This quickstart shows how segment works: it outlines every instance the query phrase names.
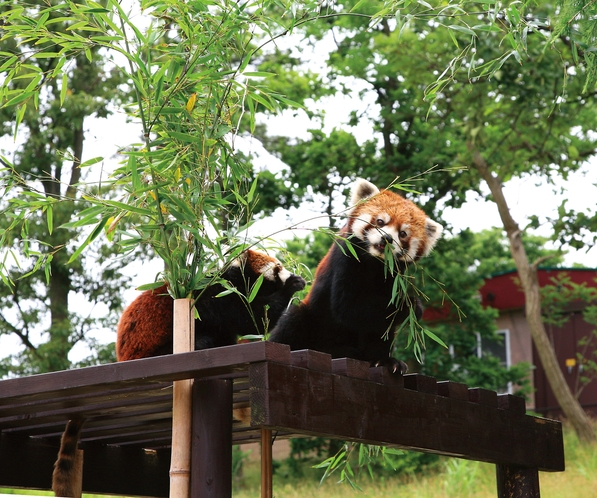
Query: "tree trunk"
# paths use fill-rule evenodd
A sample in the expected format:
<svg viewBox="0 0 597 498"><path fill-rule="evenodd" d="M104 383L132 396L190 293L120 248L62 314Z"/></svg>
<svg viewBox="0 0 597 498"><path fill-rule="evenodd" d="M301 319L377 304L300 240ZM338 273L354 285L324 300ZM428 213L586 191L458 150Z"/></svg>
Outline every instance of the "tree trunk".
<svg viewBox="0 0 597 498"><path fill-rule="evenodd" d="M517 224L512 217L506 200L503 194L502 184L499 178L493 175L489 170L487 163L478 151L474 149L474 166L488 185L499 212L503 225L508 237L511 251L525 295L525 312L532 338L545 371L548 382L564 414L574 428L581 441L592 443L597 442L590 420L571 391L566 381L557 359L556 354L547 334L542 320L540 290L538 280L537 265L529 263L527 255L522 242L522 233Z"/></svg>

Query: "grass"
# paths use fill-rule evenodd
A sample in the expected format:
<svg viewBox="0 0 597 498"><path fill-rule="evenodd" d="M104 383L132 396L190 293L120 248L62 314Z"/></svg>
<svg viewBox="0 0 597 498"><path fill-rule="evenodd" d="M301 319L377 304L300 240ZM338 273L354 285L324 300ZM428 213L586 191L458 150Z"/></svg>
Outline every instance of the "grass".
<svg viewBox="0 0 597 498"><path fill-rule="evenodd" d="M361 475L357 482L363 491L351 489L347 484L337 484L334 474L320 486L319 479L321 472L308 466L302 469L304 475L300 477L292 477L282 464L274 475L274 498L376 498L383 496L388 498L399 497L436 498L493 498L497 496L495 477L495 466L491 464L448 458L443 458L434 468L425 472L407 476L391 475L386 471L372 480L366 475ZM565 426L564 438L566 461L566 471L555 473L540 473L541 498L594 498L597 494L597 446L589 447L581 445L572 430ZM233 494L234 498L254 498L260 496L260 487L259 462L252 460L244 463L243 477L235 481ZM40 492L28 492L21 490L0 489L0 494L47 494ZM98 495L84 495L84 497L93 497Z"/></svg>
<svg viewBox="0 0 597 498"><path fill-rule="evenodd" d="M418 498L495 498L497 494L495 474L495 465L452 458L443 458L437 467L427 472L408 476L396 476L386 475L372 479L363 474L357 481L362 491L351 489L347 484L338 484L334 475L320 486L314 470L306 469L304 478L298 478L274 474L274 498L366 498L414 496ZM581 445L573 431L565 426L564 437L566 464L566 471L555 473L540 473L541 498L593 498L597 496L597 446L589 447ZM258 462L250 462L245 467L244 478L235 484L233 496L237 498L253 498L260 495Z"/></svg>

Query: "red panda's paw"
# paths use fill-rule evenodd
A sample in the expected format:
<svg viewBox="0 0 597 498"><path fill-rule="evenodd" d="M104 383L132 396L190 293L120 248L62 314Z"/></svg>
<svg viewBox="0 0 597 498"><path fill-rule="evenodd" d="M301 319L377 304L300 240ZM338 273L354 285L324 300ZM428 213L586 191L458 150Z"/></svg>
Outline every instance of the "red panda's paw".
<svg viewBox="0 0 597 498"><path fill-rule="evenodd" d="M298 275L292 274L286 281L284 284L284 287L289 293L294 294L294 293L304 289L306 282L302 277Z"/></svg>
<svg viewBox="0 0 597 498"><path fill-rule="evenodd" d="M402 361L398 360L394 358L384 358L386 359L376 361L373 366L383 366L387 367L389 371L393 374L399 375L403 375L407 373L408 367L406 363Z"/></svg>

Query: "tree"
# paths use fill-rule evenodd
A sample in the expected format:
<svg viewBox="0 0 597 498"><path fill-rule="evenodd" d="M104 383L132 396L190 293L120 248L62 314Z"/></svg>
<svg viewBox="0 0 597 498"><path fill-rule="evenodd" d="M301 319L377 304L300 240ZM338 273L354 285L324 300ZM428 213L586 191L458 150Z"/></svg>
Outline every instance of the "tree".
<svg viewBox="0 0 597 498"><path fill-rule="evenodd" d="M469 162L489 188L503 224L525 296L525 313L534 343L552 389L560 406L582 440L593 442L597 440L588 418L569 388L543 323L537 269L542 259L530 261L523 245L523 231L512 217L508 203L503 193L503 182L513 175L519 175L534 171L548 176L558 169L563 175L578 168L586 158L596 153L595 142L587 133L595 126L594 117L581 77L567 76L565 100L562 105L554 107L557 95L542 95L537 84L541 80L553 89L558 89L558 77L550 76L542 71L554 70L541 46L534 48L529 40L529 55L542 60L531 72L522 72L510 63L503 64L504 79L491 87L498 104L492 105L485 101L485 109L481 112L483 99L475 101L481 105L475 113L466 140ZM486 126L488 110L498 115L490 119L490 125ZM535 80L535 72L539 73L540 80ZM568 53L569 61L573 63L572 54ZM562 52L568 48L563 43ZM529 148L529 143L536 144Z"/></svg>
<svg viewBox="0 0 597 498"><path fill-rule="evenodd" d="M430 213L444 206L458 207L467 192L481 193L482 182L487 184L501 216L527 300L527 316L540 357L550 375L549 379L563 409L582 439L591 442L595 437L586 417L568 389L542 328L536 269L542 259L529 263L522 239L524 231L512 220L501 186L511 178L535 174L550 181L576 170L595 153L595 141L590 132L596 125L592 88L587 83L586 68L574 54L578 42L563 36L549 38L549 6L542 4L521 13L514 2L501 11L467 16L472 11L460 12L459 24L440 29L450 16L438 17L432 22L412 16L406 22L382 20L372 29L358 17L339 18L322 25L309 25L308 34L321 37L331 29L336 44L329 57L327 78L338 91L346 91L342 78L358 78L376 97L379 113L364 114L360 119L369 119L379 138L379 158L363 174L381 184L387 184L397 176L402 179L417 178L415 189ZM553 240L578 240L577 236L563 231L568 228L593 227L597 219L594 214L581 217L562 208L566 218L554 223ZM424 176L435 164L439 172ZM504 49L503 41L509 41L511 49Z"/></svg>
<svg viewBox="0 0 597 498"><path fill-rule="evenodd" d="M107 117L114 105L121 103L127 96L120 86L123 81L116 71L110 70L98 46L92 46L85 52L80 52L67 61L63 58L47 56L54 48L50 41L23 40L4 34L0 46L4 59L23 69L19 74L5 73L4 89L16 96L23 90L41 85L47 79L43 94L34 102L22 102L16 113L14 106L4 105L0 110L0 128L5 136L16 136L15 147L8 158L3 159L2 181L5 192L0 223L5 257L13 258L10 271L2 275L7 286L0 287L3 305L0 315L0 335L13 334L19 338L23 347L20 353L2 359L0 375L18 375L65 369L69 367L68 352L80 341L93 342L88 331L102 327L114 327L122 301L121 289L128 284L120 270L131 258L117 259L110 244L97 246L85 258L71 265L65 265L75 249L72 241L78 236L75 230L56 228L76 218L85 205L79 186L85 165L80 165L83 155L86 119L92 116ZM67 33L68 23L60 21L60 11L46 8L47 2L33 1L27 4L27 15L34 19L46 10L46 22L52 32ZM108 309L105 318L94 318L69 307L69 296L76 292L84 294L92 307L101 303ZM14 212L22 209L28 200L42 202L43 208L22 222ZM4 19L20 8L15 2L1 2L0 12ZM99 357L95 361L106 361L113 358L113 351L92 348ZM28 258L33 252L46 264L46 272L36 272L36 260ZM19 196L5 195L12 185L16 188ZM51 76L57 74L63 66L61 84ZM41 343L35 337L41 334Z"/></svg>

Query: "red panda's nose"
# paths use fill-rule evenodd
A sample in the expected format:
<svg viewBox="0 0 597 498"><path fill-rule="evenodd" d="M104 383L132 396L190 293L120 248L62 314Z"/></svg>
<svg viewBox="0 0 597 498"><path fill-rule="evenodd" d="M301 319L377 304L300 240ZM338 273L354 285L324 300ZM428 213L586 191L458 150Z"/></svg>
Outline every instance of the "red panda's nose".
<svg viewBox="0 0 597 498"><path fill-rule="evenodd" d="M386 233L382 236L382 240L387 244L391 244L393 243L393 239L392 236Z"/></svg>

